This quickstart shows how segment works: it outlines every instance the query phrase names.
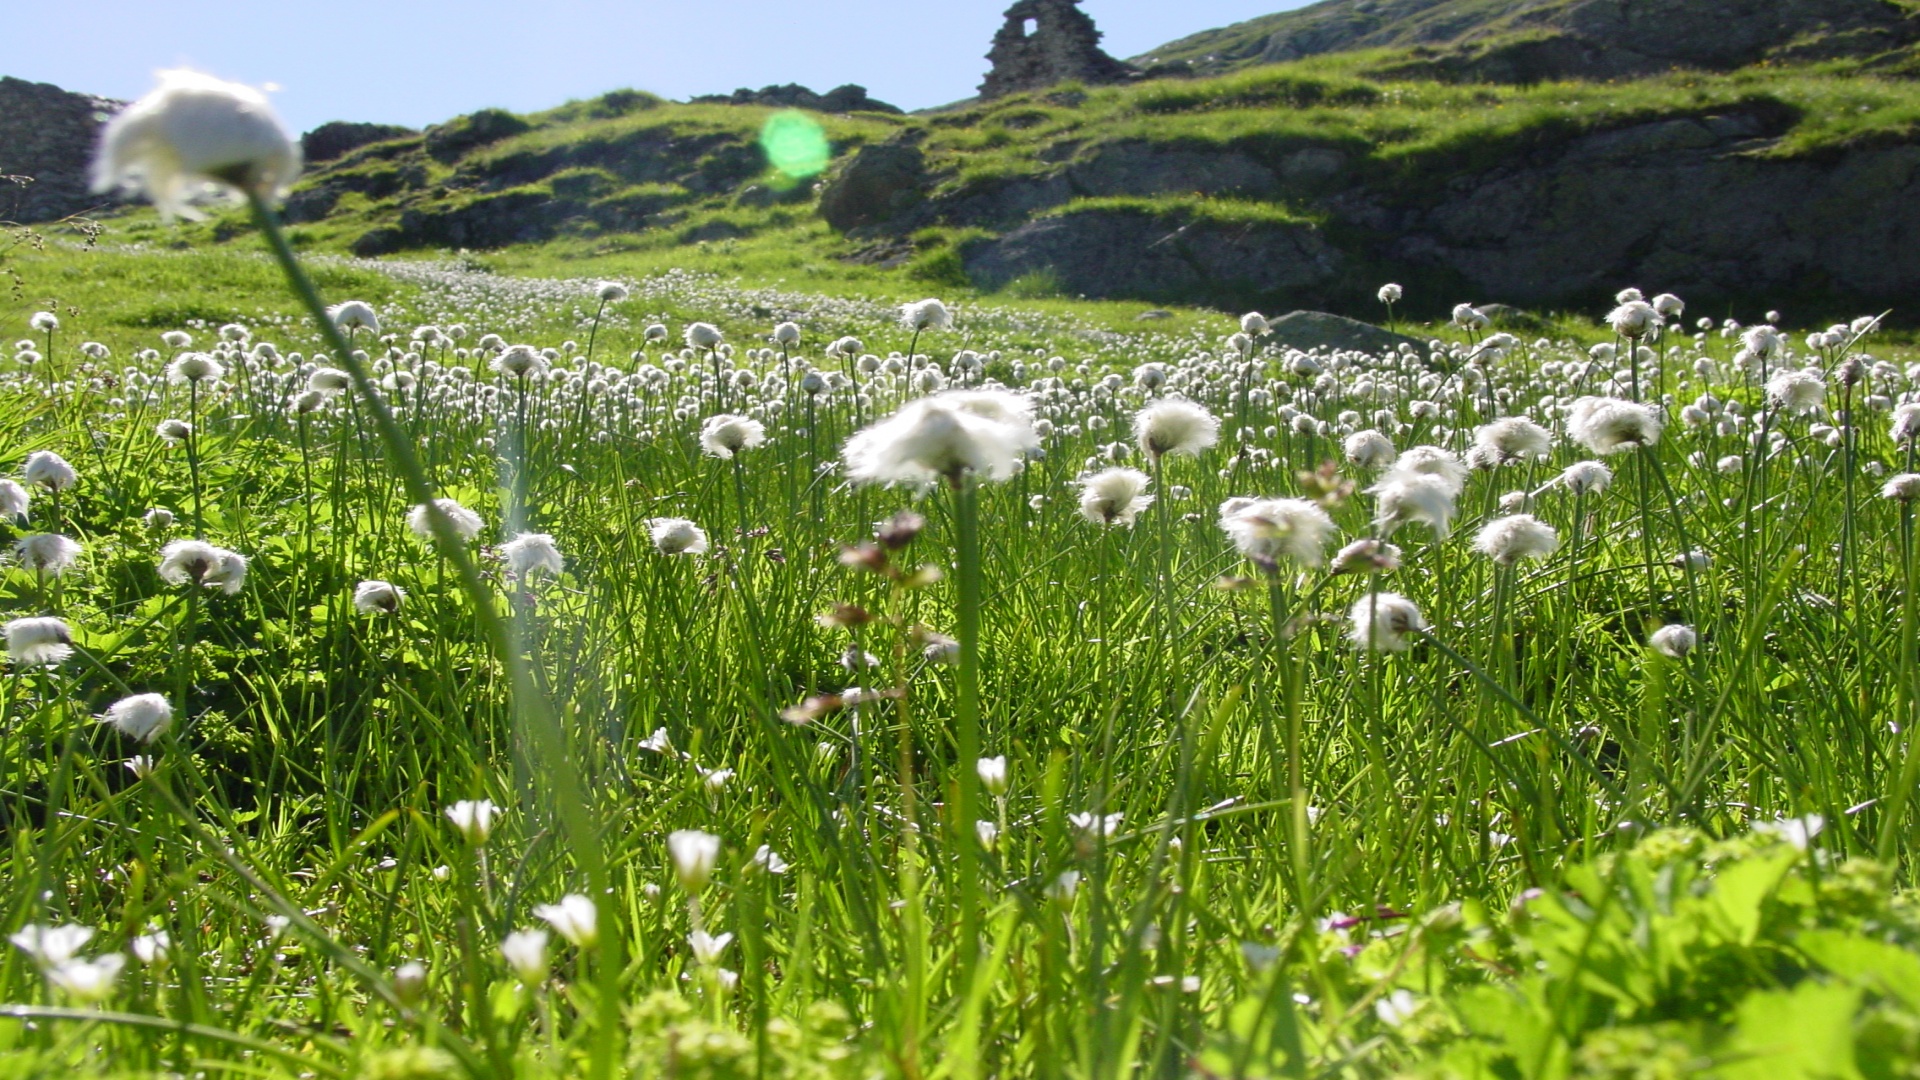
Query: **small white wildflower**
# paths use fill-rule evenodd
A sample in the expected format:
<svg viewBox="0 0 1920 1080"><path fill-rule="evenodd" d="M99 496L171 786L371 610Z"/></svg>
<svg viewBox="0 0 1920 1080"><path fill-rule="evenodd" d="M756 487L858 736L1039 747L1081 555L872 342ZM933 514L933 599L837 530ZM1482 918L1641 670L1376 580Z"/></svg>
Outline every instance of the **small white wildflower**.
<svg viewBox="0 0 1920 1080"><path fill-rule="evenodd" d="M577 947L590 949L598 940L597 909L593 901L585 895L568 894L555 904L536 905L533 909L534 916L546 922L567 941Z"/></svg>
<svg viewBox="0 0 1920 1080"><path fill-rule="evenodd" d="M667 841L670 859L676 877L683 889L690 893L697 893L709 880L721 850L722 842L720 837L698 830L678 830L669 835Z"/></svg>
<svg viewBox="0 0 1920 1080"><path fill-rule="evenodd" d="M465 842L475 847L484 846L490 839L499 810L491 800L459 800L445 809L444 814Z"/></svg>
<svg viewBox="0 0 1920 1080"><path fill-rule="evenodd" d="M502 941L500 952L514 976L524 985L533 986L545 981L548 973L547 948L549 937L545 930L531 929L512 932Z"/></svg>

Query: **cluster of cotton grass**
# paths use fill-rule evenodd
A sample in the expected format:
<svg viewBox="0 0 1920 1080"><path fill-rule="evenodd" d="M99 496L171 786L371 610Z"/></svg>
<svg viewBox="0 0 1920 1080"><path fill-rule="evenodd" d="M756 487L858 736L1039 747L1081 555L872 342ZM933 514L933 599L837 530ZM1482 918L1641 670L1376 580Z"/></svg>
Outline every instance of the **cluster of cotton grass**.
<svg viewBox="0 0 1920 1080"><path fill-rule="evenodd" d="M410 1017L485 986L483 1042L526 1017L552 1043L620 1023L621 979L666 964L721 1014L734 1003L758 1022L783 971L762 940L786 849L843 852L798 875L898 891L858 899L931 955L930 897L944 904L951 975L905 964L909 1043L941 978L972 994L1024 903L1049 951L1094 936L1123 959L1087 976L1199 995L1206 984L1178 960L1191 910L1110 926L1114 868L1146 869L1151 903L1182 904L1194 891L1193 849L1212 842L1185 786L1201 745L1258 744L1278 767L1235 790L1284 838L1291 914L1314 916L1324 800L1377 828L1405 806L1387 749L1389 700L1435 699L1489 772L1461 801L1487 814L1480 842L1540 859L1557 844L1550 790L1563 775L1593 774L1581 808L1606 836L1651 811L1681 813L1687 771L1709 768L1718 635L1741 630L1726 609L1776 594L1778 539L1828 482L1845 488L1839 551L1793 551L1800 584L1863 610L1857 568L1875 489L1898 509L1908 640L1920 372L1864 354L1872 318L1792 340L1774 324L1686 323L1679 298L1623 292L1606 321L1615 339L1586 349L1499 332L1470 304L1454 310L1461 342L1409 343L1384 353L1285 347L1258 312L1212 331L1090 342L1071 360L932 298L899 306L890 327L841 305L760 315L733 299L669 319L663 297L705 295L679 277L662 284L577 283L554 294L581 335L545 344L532 326L478 318L406 326L357 299L331 304L319 339L291 327L184 327L115 353L36 315L4 381L10 395L50 402L185 473L186 521L161 506L135 508L139 522L84 520L76 506L123 481L37 449L0 488L22 586L6 629L8 655L47 717L99 716L148 810L183 817L222 722L203 683L233 652L205 648L206 633L297 596L271 634L314 618L328 647L302 679L365 669L402 695L429 668L510 686L511 733L460 764L465 790L437 816L465 850L431 875L449 884L449 962L372 971L269 884L243 877L273 936L301 934ZM1034 534L1097 565L1091 585L1111 593L1078 697L1119 699L1144 666L1160 680L1127 717L1183 766L1163 820L1136 835L1111 764L1069 815L1018 790L1018 777L1061 783L1061 769L1002 718L1017 708L994 603L1080 603L1047 569L998 563L995 548ZM136 182L170 213L190 214L202 182L270 202L298 169L262 98L197 76L176 75L109 127L100 180ZM1576 639L1620 668L1644 673L1645 713L1686 733L1636 741L1571 725L1576 709L1552 688L1592 658L1532 643ZM202 484L209 463L231 472L262 446L300 464L287 512L300 534L262 554ZM13 936L53 993L86 1004L112 999L124 954L80 955L93 931L49 916ZM128 609L151 601L172 647L164 666L116 663L121 631L97 604L71 619L67 583L122 588L91 556L142 564ZM635 757L687 778L664 814L633 831L606 812ZM1312 774L1338 737L1309 673L1364 703L1340 752L1367 762L1342 789ZM664 725L642 740L608 719L641 679L644 663L665 724L714 738L683 751ZM675 906L646 871L594 862L602 842L638 832L681 891ZM502 868L498 771L532 774L521 844ZM1225 682L1253 687L1250 733L1225 709L1202 725L1192 704ZM155 925L126 943L160 987L170 940L193 927ZM511 867L538 859L571 884L527 895ZM720 654L738 698L676 675ZM1701 505L1738 508L1737 532L1700 534ZM423 606L441 615L424 644L396 625ZM830 638L836 660L823 685L805 649ZM797 633L775 624L808 603L829 608ZM633 335L620 311L637 300L661 305ZM1904 755L1891 791L1904 800L1916 757ZM85 464L94 446L59 447Z"/></svg>

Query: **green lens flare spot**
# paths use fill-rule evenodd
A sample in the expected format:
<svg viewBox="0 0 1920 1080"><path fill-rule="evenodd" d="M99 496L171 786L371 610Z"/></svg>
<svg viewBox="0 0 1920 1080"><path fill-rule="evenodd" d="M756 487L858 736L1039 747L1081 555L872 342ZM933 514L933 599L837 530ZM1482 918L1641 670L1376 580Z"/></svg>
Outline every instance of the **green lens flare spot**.
<svg viewBox="0 0 1920 1080"><path fill-rule="evenodd" d="M801 111L784 111L769 117L761 132L760 143L771 165L783 175L795 178L813 177L823 171L831 160L831 148L825 132L818 122Z"/></svg>

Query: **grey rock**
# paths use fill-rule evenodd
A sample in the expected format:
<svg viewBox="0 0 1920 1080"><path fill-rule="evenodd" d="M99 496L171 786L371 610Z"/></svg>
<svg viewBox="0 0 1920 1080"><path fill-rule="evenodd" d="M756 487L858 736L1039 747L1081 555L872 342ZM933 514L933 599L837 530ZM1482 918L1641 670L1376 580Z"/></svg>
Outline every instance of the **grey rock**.
<svg viewBox="0 0 1920 1080"><path fill-rule="evenodd" d="M1371 324L1326 312L1299 310L1269 322L1270 339L1280 345L1299 350L1359 351L1378 355L1409 345L1424 354L1428 343Z"/></svg>
<svg viewBox="0 0 1920 1080"><path fill-rule="evenodd" d="M1063 291L1092 298L1170 299L1215 304L1252 297L1292 296L1317 302L1338 278L1345 260L1312 226L1280 223L1227 223L1122 209L1101 209L1041 218L962 254L968 276L984 288L994 289L1031 274L1050 274Z"/></svg>
<svg viewBox="0 0 1920 1080"><path fill-rule="evenodd" d="M416 134L412 129L395 125L335 121L323 124L301 136L301 149L304 162L311 166L334 161L359 148L373 143Z"/></svg>
<svg viewBox="0 0 1920 1080"><path fill-rule="evenodd" d="M924 153L916 146L901 141L864 146L821 188L820 213L833 228L842 232L887 221L898 216L918 202L928 181Z"/></svg>
<svg viewBox="0 0 1920 1080"><path fill-rule="evenodd" d="M0 219L24 223L53 221L113 205L117 198L93 194L89 189L89 168L102 123L125 104L114 100L70 92L53 85L0 76L0 177L18 177L22 180L0 180Z"/></svg>

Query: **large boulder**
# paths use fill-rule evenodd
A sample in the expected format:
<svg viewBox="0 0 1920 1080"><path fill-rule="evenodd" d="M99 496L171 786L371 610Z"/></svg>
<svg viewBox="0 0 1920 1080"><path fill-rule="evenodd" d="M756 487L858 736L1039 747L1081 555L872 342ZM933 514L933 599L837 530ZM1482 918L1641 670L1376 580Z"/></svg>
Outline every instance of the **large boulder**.
<svg viewBox="0 0 1920 1080"><path fill-rule="evenodd" d="M833 228L842 232L883 223L911 209L920 199L928 181L925 157L919 147L901 141L866 146L859 150L821 190L820 213Z"/></svg>
<svg viewBox="0 0 1920 1080"><path fill-rule="evenodd" d="M1329 351L1354 351L1377 355L1398 351L1405 345L1425 352L1426 342L1350 318L1318 311L1300 310L1270 321L1269 332L1273 341L1287 347L1309 352L1318 349Z"/></svg>

